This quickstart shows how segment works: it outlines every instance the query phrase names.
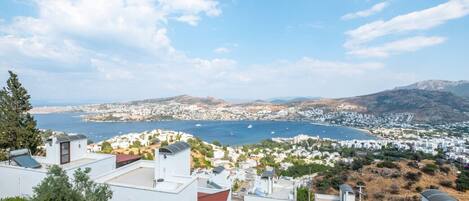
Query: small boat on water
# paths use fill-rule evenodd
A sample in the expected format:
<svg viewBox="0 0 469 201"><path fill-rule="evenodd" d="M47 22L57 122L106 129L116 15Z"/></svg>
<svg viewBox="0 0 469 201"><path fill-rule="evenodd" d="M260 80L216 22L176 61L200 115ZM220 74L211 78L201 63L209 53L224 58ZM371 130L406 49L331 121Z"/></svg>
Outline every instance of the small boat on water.
<svg viewBox="0 0 469 201"><path fill-rule="evenodd" d="M271 134L275 134L275 131L271 131Z"/></svg>
<svg viewBox="0 0 469 201"><path fill-rule="evenodd" d="M249 128L249 129L253 127L252 124L249 124L247 128Z"/></svg>
<svg viewBox="0 0 469 201"><path fill-rule="evenodd" d="M199 124L195 124L196 127L201 127L203 125Z"/></svg>

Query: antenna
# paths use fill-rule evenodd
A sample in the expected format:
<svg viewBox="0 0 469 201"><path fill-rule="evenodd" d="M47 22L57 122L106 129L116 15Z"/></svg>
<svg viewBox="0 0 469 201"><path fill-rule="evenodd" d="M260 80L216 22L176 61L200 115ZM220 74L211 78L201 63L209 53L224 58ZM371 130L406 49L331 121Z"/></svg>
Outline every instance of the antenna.
<svg viewBox="0 0 469 201"><path fill-rule="evenodd" d="M363 193L362 188L365 188L365 186L361 185L356 186L359 188L359 193L358 191L359 195L359 201L362 201L362 195L364 192Z"/></svg>

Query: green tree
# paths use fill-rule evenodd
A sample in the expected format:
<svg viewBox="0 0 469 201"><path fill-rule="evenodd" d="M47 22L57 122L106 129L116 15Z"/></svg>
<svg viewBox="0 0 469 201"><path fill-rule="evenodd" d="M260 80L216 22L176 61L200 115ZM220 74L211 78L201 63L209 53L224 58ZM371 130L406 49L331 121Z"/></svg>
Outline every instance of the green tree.
<svg viewBox="0 0 469 201"><path fill-rule="evenodd" d="M109 154L113 151L113 149L110 143L106 141L104 141L101 145L101 152Z"/></svg>
<svg viewBox="0 0 469 201"><path fill-rule="evenodd" d="M465 192L467 190L469 190L469 170L462 170L462 171L458 176L457 180L456 181L456 189L460 191Z"/></svg>
<svg viewBox="0 0 469 201"><path fill-rule="evenodd" d="M140 141L139 140L135 140L137 141L134 141L131 147L132 148L140 148L142 146Z"/></svg>
<svg viewBox="0 0 469 201"><path fill-rule="evenodd" d="M220 142L216 140L215 139L212 143L212 144L220 147L221 146L222 146Z"/></svg>
<svg viewBox="0 0 469 201"><path fill-rule="evenodd" d="M70 180L65 171L55 164L49 168L46 179L45 177L38 186L34 187L34 194L31 200L34 201L106 201L112 198L112 192L107 184L97 184L90 180L89 176L87 174L91 171L90 167L84 170L79 169L75 171L73 185Z"/></svg>
<svg viewBox="0 0 469 201"><path fill-rule="evenodd" d="M32 109L32 107L29 101L30 97L25 89L20 82L16 74L10 71L9 72L10 77L7 81L7 85L0 90L0 149L4 149L8 148L13 149L28 148L33 154L37 151L37 147L41 144L40 132L36 127L36 122L33 117L33 116L27 112Z"/></svg>
<svg viewBox="0 0 469 201"><path fill-rule="evenodd" d="M314 194L309 190L307 189L309 188L304 187L301 187L297 188L297 199L295 200L299 201L303 201L314 200Z"/></svg>

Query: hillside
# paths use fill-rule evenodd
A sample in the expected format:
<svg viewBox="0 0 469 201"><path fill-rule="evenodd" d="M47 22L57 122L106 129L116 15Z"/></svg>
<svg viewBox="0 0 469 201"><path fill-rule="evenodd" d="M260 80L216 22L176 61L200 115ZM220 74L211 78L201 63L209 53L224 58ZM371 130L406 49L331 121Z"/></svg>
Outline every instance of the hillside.
<svg viewBox="0 0 469 201"><path fill-rule="evenodd" d="M137 101L133 101L129 103L131 104L135 104L154 103L162 103L160 104L173 102L183 104L204 105L208 105L212 106L219 105L223 105L228 104L227 102L221 99L219 99L211 97L197 97L186 95L179 95L181 96L177 96L165 98L149 99Z"/></svg>
<svg viewBox="0 0 469 201"><path fill-rule="evenodd" d="M415 121L420 122L447 122L464 121L469 120L469 99L457 96L449 92L412 89L407 90L403 89L395 90L385 91L373 94L342 99L341 101L352 104L355 104L366 108L366 112L374 114L393 113L403 113L407 112L415 114Z"/></svg>
<svg viewBox="0 0 469 201"><path fill-rule="evenodd" d="M461 96L469 97L469 81L461 80L462 81L457 81L435 80L427 80L408 85L409 86L398 87L395 89L417 89L426 90L439 91L443 91L450 92L456 95Z"/></svg>

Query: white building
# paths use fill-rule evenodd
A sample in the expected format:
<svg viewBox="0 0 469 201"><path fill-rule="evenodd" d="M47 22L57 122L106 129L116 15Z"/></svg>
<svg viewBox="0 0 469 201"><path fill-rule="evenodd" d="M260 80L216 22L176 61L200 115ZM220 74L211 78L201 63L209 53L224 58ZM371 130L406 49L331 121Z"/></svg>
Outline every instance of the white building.
<svg viewBox="0 0 469 201"><path fill-rule="evenodd" d="M58 165L67 173L69 177L73 178L73 173L79 168L83 169L87 168L91 168L89 175L92 180L102 175L115 169L116 160L114 155L87 153L87 140L85 135L59 135L49 138L45 145L46 153L46 157L30 156L28 149L12 151L10 153L9 160L0 162L0 198L19 196L31 196L33 192L33 187L37 186L46 176L48 167L52 165Z"/></svg>
<svg viewBox="0 0 469 201"><path fill-rule="evenodd" d="M197 177L191 176L190 165L190 145L184 142L180 141L162 148L155 150L155 161L149 161L141 160L117 169L97 179L96 182L108 184L113 192L113 196L112 201L140 201L157 199L159 201L198 201L198 193L202 193L204 197L208 197L213 194L218 195L227 189L223 188L212 188L208 187L202 191L199 186ZM225 197L223 201L230 201L229 197Z"/></svg>
<svg viewBox="0 0 469 201"><path fill-rule="evenodd" d="M274 169L271 169L264 172L261 176L257 177L252 188L244 197L244 201L291 201L296 200L295 195L295 191L296 189L295 184L293 181L282 179L276 178Z"/></svg>

